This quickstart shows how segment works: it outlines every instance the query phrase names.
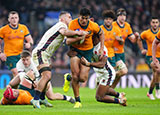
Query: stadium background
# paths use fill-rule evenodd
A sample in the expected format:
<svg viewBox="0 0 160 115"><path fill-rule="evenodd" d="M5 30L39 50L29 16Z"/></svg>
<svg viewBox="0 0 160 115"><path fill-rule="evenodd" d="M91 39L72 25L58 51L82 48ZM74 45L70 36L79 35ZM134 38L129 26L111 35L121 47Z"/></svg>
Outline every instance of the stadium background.
<svg viewBox="0 0 160 115"><path fill-rule="evenodd" d="M8 12L12 10L18 11L20 15L20 22L28 26L30 30L32 36L34 40L34 47L36 46L44 32L55 23L58 21L58 17L59 11L65 10L70 11L74 19L76 18L79 10L81 7L85 7L90 8L92 12L92 16L99 25L103 24L103 20L101 15L103 11L107 9L111 9L116 11L117 9L122 7L126 9L127 13L127 20L131 25L134 32L137 31L140 33L145 29L149 28L149 20L152 15L160 16L160 10L158 6L160 6L160 0L0 0L0 27L8 23L7 20ZM124 88L127 87L149 87L149 82L151 78L151 70L147 69L141 68L142 70L135 69L140 65L147 67L144 60L144 56L141 55L139 50L136 44L131 44L128 39L125 46L126 58L126 63L128 67L129 71L128 75L124 77L119 85ZM58 50L52 58L52 62L53 72L52 82L54 86L62 86L63 82L63 74L69 71L69 59L66 54L68 47L64 44L62 44L62 47L58 49ZM0 89L5 88L6 84L10 81L11 77L11 72L7 70L6 66L5 66L4 62L0 62ZM90 76L94 73L91 69ZM146 47L145 43L144 41L145 49Z"/></svg>

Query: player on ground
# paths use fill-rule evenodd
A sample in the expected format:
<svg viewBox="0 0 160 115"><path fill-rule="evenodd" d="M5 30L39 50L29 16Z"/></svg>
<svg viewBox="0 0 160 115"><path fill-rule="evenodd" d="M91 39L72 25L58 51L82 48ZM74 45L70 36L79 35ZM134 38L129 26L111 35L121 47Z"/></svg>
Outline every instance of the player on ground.
<svg viewBox="0 0 160 115"><path fill-rule="evenodd" d="M159 79L160 75L156 70L154 65L153 67L153 63L151 63L152 61L152 44L160 29L159 28L159 21L157 17L152 17L151 21L150 22L150 27L151 25L150 29L148 29L142 32L140 36L140 37L137 42L142 54L145 55L146 55L146 61L149 66L152 67L153 71L153 77L150 84L149 93L148 91L147 95L151 100L155 100L154 96L153 95L153 90L156 85L156 96L159 100L160 96L160 90L158 77ZM156 57L158 60L159 62L160 60L160 48L158 45L156 53ZM147 44L147 49L148 50L144 49L143 45L142 40L145 40Z"/></svg>
<svg viewBox="0 0 160 115"><path fill-rule="evenodd" d="M9 87L5 90L5 91L1 100L0 105L31 105L32 104L31 101L33 98L29 92L25 90L17 89L13 89Z"/></svg>
<svg viewBox="0 0 160 115"><path fill-rule="evenodd" d="M77 35L81 37L78 38L85 36L87 33L88 32L80 31L76 31L68 30L67 27L69 23L72 19L70 13L66 12L67 11L62 11L59 16L59 22L49 29L43 36L41 40L37 46L33 51L32 54L33 60L36 65L41 76L40 80L38 82L38 86L36 92L35 90L35 94L33 102L33 106L36 108L40 108L39 102L40 94L44 91L46 87L48 82L50 81L51 77L51 70L49 66L50 66L50 59L51 57L57 49L58 48L59 48L64 39L65 36L73 36Z"/></svg>
<svg viewBox="0 0 160 115"><path fill-rule="evenodd" d="M127 16L125 9L121 8L117 10L117 20L113 22L113 26L117 27L119 28L121 32L122 38L124 40L123 44L119 43L120 42L116 40L115 45L114 43L114 47L116 62L116 67L119 72L120 70L119 75L117 73L114 83L113 82L112 86L114 89L118 83L120 80L120 79L122 76L127 74L128 70L125 64L125 61L124 46L126 38L130 38L128 39L133 43L137 42L136 41L136 38L139 37L139 33L137 32L136 31L134 35L133 33L129 23L127 22L126 21L126 14Z"/></svg>
<svg viewBox="0 0 160 115"><path fill-rule="evenodd" d="M34 97L35 91L36 83L40 77L39 73L32 60L30 52L26 51L23 51L21 54L21 58L18 62L16 67L18 71L18 75L10 81L9 85L6 87L13 87L17 85L19 85L19 89L25 90L29 91L32 96ZM40 98L40 103L44 104L47 107L52 107L52 105L45 99L45 95L46 95L48 99L53 100L64 100L68 101L72 103L76 102L75 101L72 97L60 94L61 93L55 93L55 94L53 93L51 84L49 81L47 88L47 90L46 91L41 93Z"/></svg>
<svg viewBox="0 0 160 115"><path fill-rule="evenodd" d="M6 25L1 28L0 29L0 59L5 62L8 68L8 69L12 71L13 76L16 76L18 73L16 69L16 64L19 60L20 58L20 53L21 53L23 49L24 40L26 40L25 46L24 47L27 49L31 48L33 41L31 36L26 26L22 24L19 24L19 16L17 12L15 11L11 11L8 16L8 18L9 24ZM4 42L4 52L3 52L1 47L2 41L3 40Z"/></svg>
<svg viewBox="0 0 160 115"><path fill-rule="evenodd" d="M80 82L84 82L88 79L88 75L90 68L91 67L87 67L80 63L80 59L82 56L86 58L90 63L91 61L91 60L93 49L93 45L92 38L93 34L97 34L100 36L100 40L101 46L99 50L99 54L101 54L103 52L104 46L104 36L103 32L99 26L94 22L89 20L90 18L91 13L89 9L85 8L82 8L80 11L79 16L78 18L71 21L69 25L69 29L76 31L83 30L88 32L89 34L85 37L84 42L80 44L74 44L71 43L74 43L69 40L74 40L68 38L66 42L67 44L73 44L71 45L70 48L70 53L67 54L70 56L70 57L71 77L70 75L66 75L71 78L72 75L72 86L76 102L74 108L78 108L82 107L82 106L79 93L79 84ZM102 58L103 54L99 57ZM67 80L68 83L67 86L69 83ZM69 78L65 79L66 80Z"/></svg>
<svg viewBox="0 0 160 115"><path fill-rule="evenodd" d="M98 52L100 48L100 45L98 37L96 39L95 37L93 42L94 46L92 59L92 62L88 62L83 56L81 59L81 63L88 67L93 67L93 68L96 73L97 77L98 87L96 93L96 100L100 102L109 103L114 103L119 104L124 106L128 105L126 103L127 99L125 97L125 93L120 93L116 92L113 88L110 87L112 84L115 78L116 73L114 69L111 65L107 59L108 55L108 52L106 47L104 47L104 53L102 58L100 60L100 54ZM110 97L112 96L116 97L114 98Z"/></svg>

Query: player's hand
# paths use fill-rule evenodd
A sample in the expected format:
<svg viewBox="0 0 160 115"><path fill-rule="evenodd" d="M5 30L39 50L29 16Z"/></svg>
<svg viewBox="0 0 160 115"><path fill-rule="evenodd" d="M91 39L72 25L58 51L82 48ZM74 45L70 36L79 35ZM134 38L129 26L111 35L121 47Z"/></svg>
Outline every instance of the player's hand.
<svg viewBox="0 0 160 115"><path fill-rule="evenodd" d="M141 49L141 54L144 55L146 55L147 51L148 50L144 49L142 51Z"/></svg>
<svg viewBox="0 0 160 115"><path fill-rule="evenodd" d="M104 48L100 48L99 51L99 55L100 55L99 59L101 60L104 54Z"/></svg>
<svg viewBox="0 0 160 115"><path fill-rule="evenodd" d="M137 32L134 33L134 34L136 38L136 39L140 37L140 34Z"/></svg>
<svg viewBox="0 0 160 115"><path fill-rule="evenodd" d="M5 87L8 88L12 88L9 84Z"/></svg>
<svg viewBox="0 0 160 115"><path fill-rule="evenodd" d="M0 53L0 58L2 61L6 61L6 55L4 53Z"/></svg>
<svg viewBox="0 0 160 115"><path fill-rule="evenodd" d="M26 74L33 82L35 80L35 76L33 70L29 70Z"/></svg>
<svg viewBox="0 0 160 115"><path fill-rule="evenodd" d="M89 34L89 32L80 30L81 31L76 31L77 33L77 35L81 36L85 36Z"/></svg>
<svg viewBox="0 0 160 115"><path fill-rule="evenodd" d="M158 68L159 61L157 61L159 60L155 58L155 60L153 57L153 66L155 66L155 68Z"/></svg>
<svg viewBox="0 0 160 115"><path fill-rule="evenodd" d="M90 62L89 62L83 57L82 56L81 60L80 60L83 65L90 66Z"/></svg>
<svg viewBox="0 0 160 115"><path fill-rule="evenodd" d="M26 49L30 49L31 48L31 44L29 43L25 43L25 47Z"/></svg>

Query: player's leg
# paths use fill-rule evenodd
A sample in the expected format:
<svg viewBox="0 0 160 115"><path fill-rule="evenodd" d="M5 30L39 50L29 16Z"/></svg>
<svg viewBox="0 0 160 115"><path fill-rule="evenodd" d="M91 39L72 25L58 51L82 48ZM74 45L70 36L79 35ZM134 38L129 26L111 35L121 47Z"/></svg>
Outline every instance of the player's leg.
<svg viewBox="0 0 160 115"><path fill-rule="evenodd" d="M128 70L126 66L122 60L120 60L116 62L116 69L117 67L116 77L112 85L112 88L115 88L119 82L122 76L127 74L128 72Z"/></svg>
<svg viewBox="0 0 160 115"><path fill-rule="evenodd" d="M51 83L49 81L47 91L46 90L46 95L49 100L65 100L72 103L75 103L75 101L72 97L60 94L61 93L54 93L53 90Z"/></svg>
<svg viewBox="0 0 160 115"><path fill-rule="evenodd" d="M110 86L108 85L102 85L100 84L97 89L96 96L96 100L100 102L108 103L112 103L119 104L125 106L126 106L126 101L127 101L125 97L119 99L118 97L119 97L117 92L114 90L110 90ZM115 96L115 98L111 97L110 95L114 96ZM105 95L107 94L111 94L109 95ZM104 80L103 82L105 82Z"/></svg>
<svg viewBox="0 0 160 115"><path fill-rule="evenodd" d="M72 79L72 87L74 94L76 102L75 104L76 106L79 101L80 103L79 92L79 86L80 88L79 83L79 70L80 60L76 55L75 57L71 57L70 60L71 73Z"/></svg>

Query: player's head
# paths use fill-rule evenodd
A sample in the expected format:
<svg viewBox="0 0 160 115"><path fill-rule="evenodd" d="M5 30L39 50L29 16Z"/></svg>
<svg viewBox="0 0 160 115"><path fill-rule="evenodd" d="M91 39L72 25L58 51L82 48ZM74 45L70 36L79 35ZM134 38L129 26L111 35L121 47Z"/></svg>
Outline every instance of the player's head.
<svg viewBox="0 0 160 115"><path fill-rule="evenodd" d="M105 10L102 14L102 15L104 19L104 25L108 27L110 27L111 26L113 21L115 17L115 12L112 10Z"/></svg>
<svg viewBox="0 0 160 115"><path fill-rule="evenodd" d="M3 94L4 98L5 98L10 101L14 101L18 98L19 92L18 90L10 88L7 88Z"/></svg>
<svg viewBox="0 0 160 115"><path fill-rule="evenodd" d="M14 11L10 11L12 12L9 12L8 16L8 20L11 26L17 27L16 26L18 25L19 21L19 16L18 12Z"/></svg>
<svg viewBox="0 0 160 115"><path fill-rule="evenodd" d="M59 21L64 22L67 26L69 23L72 19L71 14L69 12L65 11L61 11L59 15Z"/></svg>
<svg viewBox="0 0 160 115"><path fill-rule="evenodd" d="M157 30L159 27L159 21L158 17L152 17L150 23L151 27L153 30Z"/></svg>
<svg viewBox="0 0 160 115"><path fill-rule="evenodd" d="M25 50L21 53L21 57L22 63L23 63L25 67L29 67L31 63L31 53L29 51Z"/></svg>
<svg viewBox="0 0 160 115"><path fill-rule="evenodd" d="M86 8L82 8L79 13L79 17L77 18L79 18L79 22L81 26L87 26L88 22L90 18L91 14L90 10Z"/></svg>
<svg viewBox="0 0 160 115"><path fill-rule="evenodd" d="M117 19L120 23L124 23L126 20L126 16L127 14L125 9L123 8L119 8L116 13L117 15Z"/></svg>

